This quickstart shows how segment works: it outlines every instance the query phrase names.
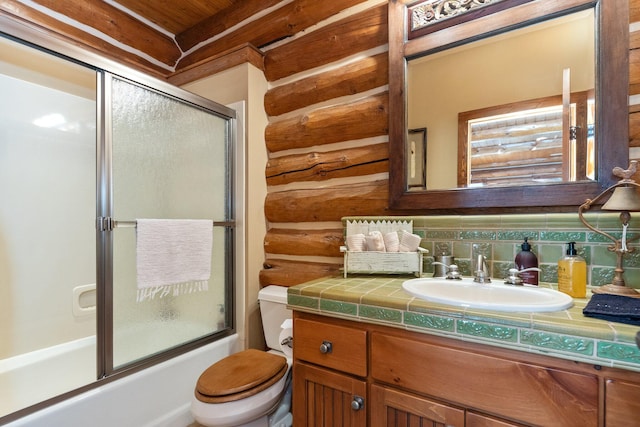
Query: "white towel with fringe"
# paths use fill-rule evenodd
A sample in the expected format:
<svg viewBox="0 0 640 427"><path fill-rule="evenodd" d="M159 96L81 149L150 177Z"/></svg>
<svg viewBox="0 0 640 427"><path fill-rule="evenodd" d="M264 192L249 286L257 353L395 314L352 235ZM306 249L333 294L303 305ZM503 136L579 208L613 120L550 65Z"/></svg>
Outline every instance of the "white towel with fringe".
<svg viewBox="0 0 640 427"><path fill-rule="evenodd" d="M179 295L208 290L208 282L211 275L211 265L213 230L213 220L205 220L141 219L137 219L136 236L137 301L164 297L168 295Z"/></svg>

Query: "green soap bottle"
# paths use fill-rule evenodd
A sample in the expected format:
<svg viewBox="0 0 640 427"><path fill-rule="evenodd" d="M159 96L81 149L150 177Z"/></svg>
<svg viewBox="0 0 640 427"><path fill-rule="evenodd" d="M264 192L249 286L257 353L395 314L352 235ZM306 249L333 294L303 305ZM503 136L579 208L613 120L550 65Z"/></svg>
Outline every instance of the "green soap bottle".
<svg viewBox="0 0 640 427"><path fill-rule="evenodd" d="M587 272L586 261L582 257L578 255L575 246L575 242L569 242L567 247L566 254L558 263L558 290L575 298L582 298L586 297L586 284Z"/></svg>

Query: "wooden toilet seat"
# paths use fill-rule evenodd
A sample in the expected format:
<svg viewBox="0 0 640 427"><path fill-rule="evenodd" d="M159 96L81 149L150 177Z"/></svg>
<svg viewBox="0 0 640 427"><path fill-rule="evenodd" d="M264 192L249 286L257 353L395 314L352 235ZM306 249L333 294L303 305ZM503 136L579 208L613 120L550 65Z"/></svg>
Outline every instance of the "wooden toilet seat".
<svg viewBox="0 0 640 427"><path fill-rule="evenodd" d="M203 372L197 381L195 393L197 399L206 403L224 403L246 398L254 395L266 389L276 383L286 374L288 367L286 357L253 349L248 349L227 357L212 365Z"/></svg>

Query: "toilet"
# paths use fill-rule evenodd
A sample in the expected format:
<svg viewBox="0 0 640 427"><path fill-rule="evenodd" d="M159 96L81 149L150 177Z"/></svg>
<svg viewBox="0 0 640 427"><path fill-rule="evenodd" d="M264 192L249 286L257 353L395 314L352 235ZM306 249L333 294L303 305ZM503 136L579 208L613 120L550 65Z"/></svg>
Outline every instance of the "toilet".
<svg viewBox="0 0 640 427"><path fill-rule="evenodd" d="M195 420L201 425L207 427L230 427L235 426L258 427L288 427L292 426L291 403L291 381L290 370L292 362L292 351L291 347L292 331L291 311L286 308L287 300L287 288L279 286L268 286L259 291L259 300L264 333L269 351L249 349L231 355L213 364L202 373L198 379L192 399L191 412Z"/></svg>

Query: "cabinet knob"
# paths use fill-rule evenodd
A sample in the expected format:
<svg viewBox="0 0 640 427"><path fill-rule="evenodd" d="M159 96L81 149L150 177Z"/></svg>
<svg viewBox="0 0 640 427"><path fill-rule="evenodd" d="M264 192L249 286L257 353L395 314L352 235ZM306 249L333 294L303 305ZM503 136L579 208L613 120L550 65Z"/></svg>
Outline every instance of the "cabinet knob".
<svg viewBox="0 0 640 427"><path fill-rule="evenodd" d="M320 351L323 355L324 354L332 353L332 343L329 341L323 341L321 345L320 346Z"/></svg>
<svg viewBox="0 0 640 427"><path fill-rule="evenodd" d="M351 403L351 407L354 411L358 411L362 409L364 406L364 400L362 397L355 395Z"/></svg>

